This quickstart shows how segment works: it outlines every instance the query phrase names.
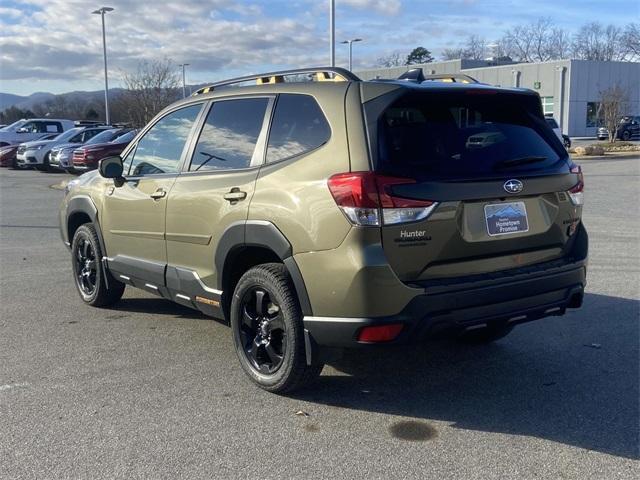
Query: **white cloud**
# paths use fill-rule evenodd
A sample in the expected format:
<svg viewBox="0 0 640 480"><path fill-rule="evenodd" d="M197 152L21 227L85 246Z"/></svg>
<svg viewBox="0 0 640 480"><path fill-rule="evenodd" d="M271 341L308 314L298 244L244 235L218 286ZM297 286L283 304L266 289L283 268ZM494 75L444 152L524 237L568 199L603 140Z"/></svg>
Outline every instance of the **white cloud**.
<svg viewBox="0 0 640 480"><path fill-rule="evenodd" d="M373 10L383 14L391 15L395 15L399 13L401 8L401 4L400 0L339 0L340 4L344 4L355 8Z"/></svg>

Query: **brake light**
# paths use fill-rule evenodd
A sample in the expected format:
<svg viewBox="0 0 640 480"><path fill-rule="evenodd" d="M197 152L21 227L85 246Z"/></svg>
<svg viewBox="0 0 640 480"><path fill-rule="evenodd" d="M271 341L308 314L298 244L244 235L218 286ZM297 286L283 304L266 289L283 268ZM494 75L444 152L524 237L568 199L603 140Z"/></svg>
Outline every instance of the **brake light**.
<svg viewBox="0 0 640 480"><path fill-rule="evenodd" d="M402 178L380 175L373 172L353 172L334 175L328 179L328 187L338 205L353 224L363 226L378 226L382 224L389 225L422 220L428 217L437 205L438 202L400 197L392 193L392 186L397 185L416 183L413 179Z"/></svg>
<svg viewBox="0 0 640 480"><path fill-rule="evenodd" d="M362 328L359 333L358 338L359 342L377 343L382 342L388 342L394 340L402 330L403 326L402 324L389 324L391 325L371 326Z"/></svg>
<svg viewBox="0 0 640 480"><path fill-rule="evenodd" d="M580 165L573 165L570 170L571 174L572 173L578 174L578 181L574 187L573 187L567 192L570 198L572 203L576 206L580 206L584 204L584 176L581 169Z"/></svg>

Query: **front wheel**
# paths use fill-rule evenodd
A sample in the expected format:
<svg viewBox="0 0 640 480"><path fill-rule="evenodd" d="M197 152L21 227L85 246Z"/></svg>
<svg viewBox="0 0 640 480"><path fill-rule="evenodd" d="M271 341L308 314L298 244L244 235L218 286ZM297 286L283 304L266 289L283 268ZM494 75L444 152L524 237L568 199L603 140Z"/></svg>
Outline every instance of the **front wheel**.
<svg viewBox="0 0 640 480"><path fill-rule="evenodd" d="M622 140L626 141L630 140L631 136L631 135L630 131L626 130L622 133Z"/></svg>
<svg viewBox="0 0 640 480"><path fill-rule="evenodd" d="M126 285L116 280L108 272L104 272L101 261L102 253L96 230L92 224L88 223L79 227L73 237L71 249L72 253L72 267L76 286L82 300L87 304L98 307L109 306L121 299ZM105 277L108 281L108 286L105 281Z"/></svg>
<svg viewBox="0 0 640 480"><path fill-rule="evenodd" d="M307 365L306 358L302 314L288 273L283 264L271 263L257 266L247 271L240 279L235 289L231 305L231 324L234 344L242 368L252 381L265 390L276 393L290 392L311 383L321 372L323 365Z"/></svg>

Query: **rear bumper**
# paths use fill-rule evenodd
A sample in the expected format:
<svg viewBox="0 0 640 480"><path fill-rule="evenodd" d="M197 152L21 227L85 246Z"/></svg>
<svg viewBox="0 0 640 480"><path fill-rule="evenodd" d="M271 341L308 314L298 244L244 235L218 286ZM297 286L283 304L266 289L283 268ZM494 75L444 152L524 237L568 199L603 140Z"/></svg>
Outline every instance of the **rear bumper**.
<svg viewBox="0 0 640 480"><path fill-rule="evenodd" d="M448 330L461 330L486 324L499 323L518 324L553 315L563 315L567 308L577 308L581 306L586 280L586 264L575 265L571 268L519 281L467 289L456 289L446 292L432 294L426 293L415 297L399 314L385 317L363 318L304 317L304 326L316 345L332 347L355 347L367 345L356 340L362 327L398 323L403 324L403 329L395 340L385 344L404 344L422 340Z"/></svg>

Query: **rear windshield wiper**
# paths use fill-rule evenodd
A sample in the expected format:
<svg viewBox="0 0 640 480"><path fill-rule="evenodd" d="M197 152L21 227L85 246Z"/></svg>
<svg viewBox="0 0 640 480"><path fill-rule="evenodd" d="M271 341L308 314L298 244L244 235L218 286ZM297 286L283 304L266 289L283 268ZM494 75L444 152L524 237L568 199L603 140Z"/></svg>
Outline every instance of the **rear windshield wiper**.
<svg viewBox="0 0 640 480"><path fill-rule="evenodd" d="M544 156L530 156L528 157L522 157L504 160L497 163L494 166L495 169L499 169L508 168L514 166L541 162L548 159Z"/></svg>

